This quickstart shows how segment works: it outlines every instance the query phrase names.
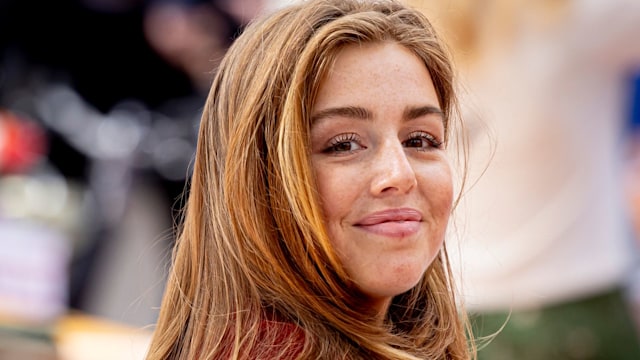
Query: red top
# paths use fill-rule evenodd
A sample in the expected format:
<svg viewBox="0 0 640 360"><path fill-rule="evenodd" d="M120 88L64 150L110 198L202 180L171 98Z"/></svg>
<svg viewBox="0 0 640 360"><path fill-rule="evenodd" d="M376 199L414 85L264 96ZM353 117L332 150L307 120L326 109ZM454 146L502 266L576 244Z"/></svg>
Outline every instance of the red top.
<svg viewBox="0 0 640 360"><path fill-rule="evenodd" d="M261 324L260 332L253 348L249 349L240 349L241 356L249 355L247 358L253 360L295 360L302 352L305 340L304 331L297 326L291 323L268 320L263 320ZM230 358L231 348L227 348L220 360Z"/></svg>
<svg viewBox="0 0 640 360"><path fill-rule="evenodd" d="M251 359L277 360L292 360L297 358L303 350L305 338L303 330L299 327L291 323L266 320L262 322L260 338L258 342L256 348L251 351Z"/></svg>

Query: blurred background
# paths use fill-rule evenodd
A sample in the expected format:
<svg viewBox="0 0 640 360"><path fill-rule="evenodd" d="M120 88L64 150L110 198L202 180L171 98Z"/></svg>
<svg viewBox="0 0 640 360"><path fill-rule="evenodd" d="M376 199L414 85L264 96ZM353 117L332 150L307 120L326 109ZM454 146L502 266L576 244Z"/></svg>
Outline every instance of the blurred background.
<svg viewBox="0 0 640 360"><path fill-rule="evenodd" d="M446 1L412 1L432 17L451 47L459 73L461 111L469 136L469 175L448 242L453 269L480 343L479 360L640 359L638 320L640 300L639 251L640 241L638 124L640 64L640 2L633 0L477 0L454 0Z"/></svg>
<svg viewBox="0 0 640 360"><path fill-rule="evenodd" d="M143 330L155 322L173 242L175 216L182 205L181 196L193 156L201 109L218 61L247 21L263 10L268 12L271 2L255 0L0 0L0 359L23 359L53 356L58 342L58 356L71 357L76 346L75 337L60 337L60 328L80 334L89 315L107 329L121 330L116 324ZM83 359L120 358L140 352L133 343L129 346L102 346L106 352L95 351L75 357ZM119 348L125 353L118 357L106 350Z"/></svg>
<svg viewBox="0 0 640 360"><path fill-rule="evenodd" d="M235 36L252 17L292 1L283 0L0 0L0 359L140 359L157 314L173 241L175 218L183 203L181 196L190 172L200 114L216 66ZM460 0L410 2L426 12L449 43L459 72L461 109L470 137L469 181L456 220L452 260L467 308L482 321L481 334L493 334L511 313L515 325L481 352L487 359L634 359L638 337L634 327L640 324L640 256L640 27L640 2L633 0ZM601 342L621 349L617 355L601 355ZM551 356L530 350L547 346L554 349ZM532 340L542 330L561 345L548 339ZM95 352L96 346L122 353ZM624 329L621 335L608 324ZM547 316L559 321L549 326Z"/></svg>

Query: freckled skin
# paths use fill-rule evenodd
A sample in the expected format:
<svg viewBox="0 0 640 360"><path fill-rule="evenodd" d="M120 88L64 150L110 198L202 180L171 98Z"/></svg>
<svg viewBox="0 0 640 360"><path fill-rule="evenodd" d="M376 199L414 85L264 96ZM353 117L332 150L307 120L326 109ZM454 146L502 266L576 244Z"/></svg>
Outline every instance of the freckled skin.
<svg viewBox="0 0 640 360"><path fill-rule="evenodd" d="M414 287L441 249L452 205L453 191L450 163L442 146L437 146L414 134L427 134L441 142L444 136L442 116L438 114L427 114L412 118L405 117L407 109L428 106L439 109L438 98L427 68L421 60L407 49L393 42L376 43L346 46L338 55L335 63L321 84L312 114L318 114L331 108L354 107L366 110L366 118L339 113L315 119L311 129L312 163L317 179L324 214L330 238L348 273L365 295L369 296L372 306L384 311L393 297ZM422 215L420 221L412 228L401 222L368 227L358 225L374 213L392 209L409 209ZM377 233L371 229L383 229Z"/></svg>

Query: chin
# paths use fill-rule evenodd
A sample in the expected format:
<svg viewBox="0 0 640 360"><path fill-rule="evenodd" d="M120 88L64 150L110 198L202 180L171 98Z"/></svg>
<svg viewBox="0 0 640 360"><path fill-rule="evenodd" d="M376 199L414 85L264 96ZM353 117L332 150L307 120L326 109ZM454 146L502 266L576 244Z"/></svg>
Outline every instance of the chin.
<svg viewBox="0 0 640 360"><path fill-rule="evenodd" d="M370 291L369 296L373 299L390 299L396 296L404 293L414 288L418 284L422 277L423 276L419 276L413 281L394 282L389 284L386 286L379 285L377 291L374 292Z"/></svg>

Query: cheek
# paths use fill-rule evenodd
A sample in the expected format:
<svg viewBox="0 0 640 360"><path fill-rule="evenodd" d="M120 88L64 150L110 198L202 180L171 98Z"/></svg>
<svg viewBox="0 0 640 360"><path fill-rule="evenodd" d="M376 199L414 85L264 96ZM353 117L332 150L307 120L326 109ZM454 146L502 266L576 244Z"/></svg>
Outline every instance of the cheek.
<svg viewBox="0 0 640 360"><path fill-rule="evenodd" d="M429 200L434 217L440 219L445 223L447 222L451 213L453 204L453 182L451 170L448 164L443 164L435 168L431 169L431 171L425 172L420 183L422 184L422 191Z"/></svg>
<svg viewBox="0 0 640 360"><path fill-rule="evenodd" d="M353 186L354 184L353 179L349 179L346 173L338 170L329 166L325 166L316 170L317 187L324 215L330 229L334 226L334 222L344 217L350 209L354 191Z"/></svg>

